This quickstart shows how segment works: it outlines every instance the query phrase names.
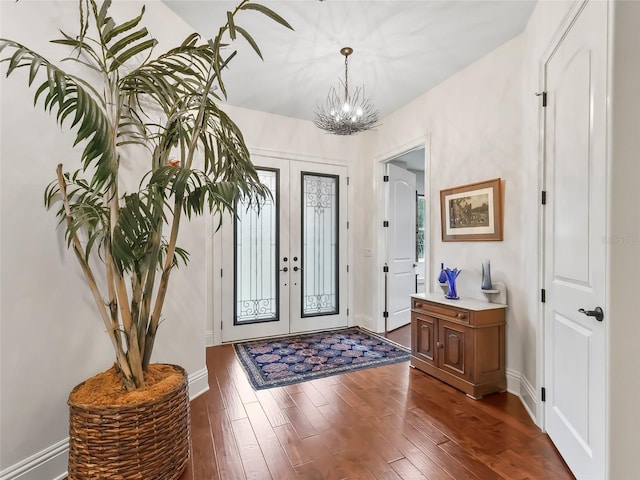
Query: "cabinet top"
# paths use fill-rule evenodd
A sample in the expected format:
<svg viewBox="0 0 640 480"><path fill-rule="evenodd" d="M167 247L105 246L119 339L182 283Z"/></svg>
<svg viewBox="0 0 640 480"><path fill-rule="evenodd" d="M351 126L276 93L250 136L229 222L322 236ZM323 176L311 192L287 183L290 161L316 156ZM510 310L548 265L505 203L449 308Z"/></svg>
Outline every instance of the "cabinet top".
<svg viewBox="0 0 640 480"><path fill-rule="evenodd" d="M414 298L424 300L449 306L457 307L468 310L474 311L493 310L493 309L506 308L508 305L487 302L479 300L467 298L462 298L458 300L452 300L445 298L443 294L431 293L412 294L411 297Z"/></svg>

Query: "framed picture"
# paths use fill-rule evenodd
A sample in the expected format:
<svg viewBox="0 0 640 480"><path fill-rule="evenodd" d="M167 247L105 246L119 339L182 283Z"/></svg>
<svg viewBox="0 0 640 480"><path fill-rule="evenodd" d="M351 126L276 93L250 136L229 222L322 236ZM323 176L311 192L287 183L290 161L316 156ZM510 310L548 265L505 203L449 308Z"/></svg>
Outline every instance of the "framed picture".
<svg viewBox="0 0 640 480"><path fill-rule="evenodd" d="M442 190L440 192L442 241L503 241L501 178L494 179Z"/></svg>

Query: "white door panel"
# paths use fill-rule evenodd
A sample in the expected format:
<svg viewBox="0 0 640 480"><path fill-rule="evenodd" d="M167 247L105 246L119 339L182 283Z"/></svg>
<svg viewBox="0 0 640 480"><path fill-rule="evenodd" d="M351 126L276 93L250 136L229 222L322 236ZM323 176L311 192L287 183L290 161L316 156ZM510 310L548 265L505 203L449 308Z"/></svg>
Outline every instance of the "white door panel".
<svg viewBox="0 0 640 480"><path fill-rule="evenodd" d="M387 309L388 313L387 330L393 330L411 322L410 295L416 292L415 260L416 250L415 239L416 223L416 179L415 174L393 164L388 164L389 212L390 224L388 230L388 270Z"/></svg>
<svg viewBox="0 0 640 480"><path fill-rule="evenodd" d="M347 295L347 240L346 215L339 215L347 210L346 177L346 167L292 162L291 167L291 202L293 215L290 222L290 238L293 263L291 283L291 333L336 328L347 325L346 305Z"/></svg>
<svg viewBox="0 0 640 480"><path fill-rule="evenodd" d="M289 249L289 236L280 234L281 226L289 217L289 191L288 186L289 164L261 158L259 169L261 181L271 187L273 199L262 206L259 216L256 211L247 213L242 207L237 214L243 218L237 225L231 214L224 217L221 231L222 239L222 314L223 318L222 341L227 342L251 338L273 336L289 333L289 285L290 269L286 253Z"/></svg>
<svg viewBox="0 0 640 480"><path fill-rule="evenodd" d="M605 327L603 323L578 311L605 307L605 247L603 239L606 228L606 50L607 2L588 2L568 31L545 66L548 103L545 113L545 189L547 193L547 205L545 209L545 287L546 291L545 316L545 426L549 435L577 479L606 479L605 439L606 383Z"/></svg>

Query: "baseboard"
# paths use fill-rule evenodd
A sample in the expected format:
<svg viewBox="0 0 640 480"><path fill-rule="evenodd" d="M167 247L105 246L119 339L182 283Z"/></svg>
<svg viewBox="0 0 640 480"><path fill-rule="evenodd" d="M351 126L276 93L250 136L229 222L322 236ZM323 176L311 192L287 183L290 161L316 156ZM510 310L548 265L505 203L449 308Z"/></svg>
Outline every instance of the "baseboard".
<svg viewBox="0 0 640 480"><path fill-rule="evenodd" d="M525 409L530 416L533 422L538 425L537 419L535 413L537 410L537 403L535 389L528 380L528 379L519 372L513 370L507 369L506 373L507 383L507 391L519 397Z"/></svg>
<svg viewBox="0 0 640 480"><path fill-rule="evenodd" d="M60 480L66 477L68 458L68 451L69 439L65 438L59 442L4 470L0 472L0 480L40 480L45 479Z"/></svg>
<svg viewBox="0 0 640 480"><path fill-rule="evenodd" d="M506 369L507 389L508 392L518 396L520 396L521 382L522 376L519 372L513 371L515 370Z"/></svg>
<svg viewBox="0 0 640 480"><path fill-rule="evenodd" d="M536 415L538 404L536 392L535 388L531 384L526 377L522 376L521 387L521 394L520 396L525 408L534 422L539 426L541 426L537 420Z"/></svg>
<svg viewBox="0 0 640 480"><path fill-rule="evenodd" d="M67 476L68 453L69 445L69 439L65 438L59 442L4 470L0 472L0 480L40 480L44 479L61 480ZM190 401L203 394L209 390L208 377L208 371L206 367L194 373L188 375L189 391Z"/></svg>
<svg viewBox="0 0 640 480"><path fill-rule="evenodd" d="M206 331L205 334L205 345L206 347L210 347L215 346L215 341L214 332L212 331Z"/></svg>
<svg viewBox="0 0 640 480"><path fill-rule="evenodd" d="M198 371L191 373L188 378L189 388L189 396L191 400L205 393L209 390L208 377L208 371L206 367Z"/></svg>

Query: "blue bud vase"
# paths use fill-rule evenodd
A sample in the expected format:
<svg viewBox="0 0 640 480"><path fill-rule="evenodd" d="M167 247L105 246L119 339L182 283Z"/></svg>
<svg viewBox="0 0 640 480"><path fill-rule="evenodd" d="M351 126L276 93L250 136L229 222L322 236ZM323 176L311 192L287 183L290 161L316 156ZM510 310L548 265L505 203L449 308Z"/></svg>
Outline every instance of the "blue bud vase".
<svg viewBox="0 0 640 480"><path fill-rule="evenodd" d="M444 269L448 285L448 291L444 298L451 299L459 299L456 289L456 280L461 271L456 268L452 270L448 268Z"/></svg>
<svg viewBox="0 0 640 480"><path fill-rule="evenodd" d="M492 290L493 288L491 279L490 264L490 259L481 259L482 273L482 277L481 290Z"/></svg>
<svg viewBox="0 0 640 480"><path fill-rule="evenodd" d="M447 278L444 269L444 263L441 263L441 270L438 278L438 282L441 284L443 284L447 282Z"/></svg>

